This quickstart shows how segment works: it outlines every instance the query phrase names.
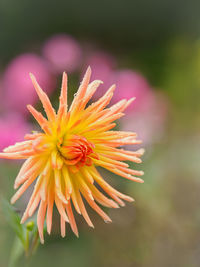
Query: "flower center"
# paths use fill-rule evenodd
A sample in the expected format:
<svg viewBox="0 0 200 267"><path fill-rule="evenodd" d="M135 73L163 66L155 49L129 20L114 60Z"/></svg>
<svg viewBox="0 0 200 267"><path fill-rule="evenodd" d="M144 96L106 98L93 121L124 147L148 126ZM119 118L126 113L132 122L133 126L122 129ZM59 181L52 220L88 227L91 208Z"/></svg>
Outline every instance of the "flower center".
<svg viewBox="0 0 200 267"><path fill-rule="evenodd" d="M94 144L88 141L85 137L76 135L74 135L69 138L65 138L62 143L57 145L58 149L60 153L64 159L64 162L68 165L75 165L77 164L81 166L86 165L90 166L92 163L92 161L91 157L94 152Z"/></svg>

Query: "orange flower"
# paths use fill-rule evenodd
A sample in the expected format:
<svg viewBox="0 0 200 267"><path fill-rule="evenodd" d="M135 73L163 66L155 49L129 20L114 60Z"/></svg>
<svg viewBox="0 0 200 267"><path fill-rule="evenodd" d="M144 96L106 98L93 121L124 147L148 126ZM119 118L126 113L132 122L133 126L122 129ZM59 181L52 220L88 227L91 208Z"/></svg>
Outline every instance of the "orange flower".
<svg viewBox="0 0 200 267"><path fill-rule="evenodd" d="M15 181L14 188L16 189L21 186L12 198L10 203L14 203L36 179L35 187L21 221L22 224L33 214L39 205L37 220L39 234L41 242L44 243L43 232L43 227L46 216L47 230L50 235L52 224L52 217L54 202L60 214L61 236L65 237L65 223L69 223L74 233L78 236L78 231L72 209L72 202L76 211L83 216L89 226L94 227L88 215L82 198L84 198L93 209L103 218L105 222L112 222L108 215L96 204L98 203L106 207L115 208L125 205L123 200L131 202L132 198L119 192L108 184L101 176L97 170L96 165L102 167L127 179L141 183L144 181L134 176L142 176L143 172L130 169L128 164L122 161L142 162L140 158L144 151L143 149L134 152L125 150L119 147L128 144L138 144L142 142L136 139L136 134L131 132L110 131L116 125L114 121L124 115L123 112L131 103L134 99L127 100L123 99L109 108L105 108L109 103L112 97L115 86L111 86L104 96L103 96L96 102L86 107L87 103L91 99L97 88L102 82L98 80L89 83L91 74L91 69L89 67L69 109L67 105L67 74L63 73L62 85L58 112L56 113L51 104L47 96L40 87L32 73L30 76L36 91L42 103L47 116L47 119L31 105L26 106L39 124L43 131L25 135L25 141L18 143L5 149L0 155L1 158L12 159L26 159ZM106 196L97 188L100 187L105 191Z"/></svg>

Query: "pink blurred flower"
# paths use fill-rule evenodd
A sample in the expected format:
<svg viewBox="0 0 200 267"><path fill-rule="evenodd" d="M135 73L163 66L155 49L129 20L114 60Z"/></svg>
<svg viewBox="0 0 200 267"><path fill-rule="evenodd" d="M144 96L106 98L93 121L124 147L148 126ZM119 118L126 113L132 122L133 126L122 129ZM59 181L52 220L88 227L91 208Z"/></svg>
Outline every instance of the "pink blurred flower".
<svg viewBox="0 0 200 267"><path fill-rule="evenodd" d="M72 37L65 34L60 34L54 36L48 40L46 42L43 47L43 53L45 57L49 62L52 68L56 73L60 73L64 71L64 70L68 72L73 72L74 71L80 66L81 62L82 53L81 48L77 41L72 38Z"/></svg>
<svg viewBox="0 0 200 267"><path fill-rule="evenodd" d="M135 100L127 110L126 118L122 118L121 123L121 129L125 131L130 130L138 133L138 138L143 140L144 145L151 145L154 143L158 142L161 138L163 136L166 122L168 107L168 103L167 99L165 95L161 93L156 93L150 86L146 79L140 74L131 70L122 70L114 72L112 79L116 81L116 88L114 96L114 101L116 102L123 98L129 99L136 96Z"/></svg>
<svg viewBox="0 0 200 267"><path fill-rule="evenodd" d="M8 114L2 117L1 115L0 120L0 150L10 145L12 145L16 142L22 141L24 137L25 134L30 131L30 125L26 122L22 116L16 113L11 113L13 114Z"/></svg>
<svg viewBox="0 0 200 267"><path fill-rule="evenodd" d="M91 80L101 80L104 82L103 83L96 92L94 96L96 98L104 94L107 89L112 85L111 83L111 79L113 71L113 69L115 66L116 65L115 60L111 55L104 52L98 51L92 53L87 57L86 62L86 66L90 66L92 70L92 73Z"/></svg>
<svg viewBox="0 0 200 267"><path fill-rule="evenodd" d="M134 110L127 115L126 114L126 118L122 118L121 121L120 128L125 131L132 131L137 132L138 136L138 139L142 140L144 145L152 145L153 143L157 143L163 137L165 130L167 118L168 113L169 105L168 101L165 95L161 92L157 93L154 92L154 94L152 98L152 100L149 104L148 109L145 110L135 111Z"/></svg>
<svg viewBox="0 0 200 267"><path fill-rule="evenodd" d="M29 73L31 72L38 77L39 82L43 88L47 88L49 90L48 92L52 90L54 86L54 80L52 76L47 67L46 63L43 59L36 55L31 53L26 53L28 54L23 54L18 56L10 62L5 71L3 79L3 87L5 91L5 104L10 108L22 112L26 112L26 104L34 104L37 100L37 96L34 89L30 79L29 78Z"/></svg>
<svg viewBox="0 0 200 267"><path fill-rule="evenodd" d="M2 103L3 96L2 91L2 78L0 75L0 106L3 106Z"/></svg>
<svg viewBox="0 0 200 267"><path fill-rule="evenodd" d="M139 110L148 109L148 108L153 100L153 95L152 90L149 84L145 78L139 73L132 70L127 69L114 72L112 77L112 81L116 84L116 88L114 96L113 101L117 102L123 98L129 99L133 97L137 97L133 103L128 109L128 111L135 110Z"/></svg>

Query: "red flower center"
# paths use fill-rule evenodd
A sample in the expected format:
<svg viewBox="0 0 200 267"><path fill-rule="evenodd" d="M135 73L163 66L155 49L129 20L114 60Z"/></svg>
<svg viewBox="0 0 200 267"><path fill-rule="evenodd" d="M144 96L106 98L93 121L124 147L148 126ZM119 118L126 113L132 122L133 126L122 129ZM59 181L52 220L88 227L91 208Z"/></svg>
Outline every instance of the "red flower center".
<svg viewBox="0 0 200 267"><path fill-rule="evenodd" d="M74 135L69 139L67 141L65 145L65 142L59 146L59 150L62 156L65 160L64 160L67 165L76 165L80 167L85 165L90 166L92 165L92 157L95 157L96 153L95 155L94 148L95 148L94 144L88 141L85 137L76 135Z"/></svg>

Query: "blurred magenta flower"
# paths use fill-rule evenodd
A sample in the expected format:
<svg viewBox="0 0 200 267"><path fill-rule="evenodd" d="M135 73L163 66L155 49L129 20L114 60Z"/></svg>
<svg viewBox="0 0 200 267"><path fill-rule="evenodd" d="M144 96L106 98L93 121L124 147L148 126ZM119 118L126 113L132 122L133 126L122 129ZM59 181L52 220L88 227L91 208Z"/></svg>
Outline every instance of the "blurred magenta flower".
<svg viewBox="0 0 200 267"><path fill-rule="evenodd" d="M76 70L77 70L81 63L82 53L81 48L77 41L72 38L72 37L65 34L59 34L54 36L47 40L43 47L43 53L45 57L49 62L51 67L52 67L52 70L59 74L63 72L63 71L72 72Z"/></svg>
<svg viewBox="0 0 200 267"><path fill-rule="evenodd" d="M127 110L127 114L126 118L122 118L121 123L121 129L125 131L129 129L138 133L138 138L143 140L144 145L151 145L154 143L158 142L163 135L166 123L168 107L168 102L166 96L163 94L155 92L151 87L146 79L139 73L132 70L127 69L114 72L112 79L116 81L116 90L114 96L114 101L117 102L122 98L129 99L133 97L136 97L135 101L129 107Z"/></svg>
<svg viewBox="0 0 200 267"><path fill-rule="evenodd" d="M15 113L11 113L0 117L0 150L1 150L8 146L13 144L13 143L21 141L24 139L24 135L31 129L30 125L28 124L20 114Z"/></svg>
<svg viewBox="0 0 200 267"><path fill-rule="evenodd" d="M98 98L100 96L104 94L111 85L111 79L114 67L117 65L113 56L107 53L101 51L97 51L92 53L86 58L86 66L90 66L92 69L93 70L92 75L92 80L100 80L104 82L102 83L104 84L100 85L99 90L95 93L94 98Z"/></svg>
<svg viewBox="0 0 200 267"><path fill-rule="evenodd" d="M3 107L2 102L1 104L3 97L2 90L3 92L2 87L2 77L0 75L0 100L1 98L0 102L2 107Z"/></svg>
<svg viewBox="0 0 200 267"><path fill-rule="evenodd" d="M38 78L40 84L46 88L48 88L48 93L52 90L54 86L54 79L52 75L49 71L46 62L36 54L29 53L20 55L13 59L7 67L4 74L3 79L3 88L5 91L5 105L14 110L22 112L26 112L26 105L29 103L33 104L37 101L37 97L32 84L28 78L30 72L34 73Z"/></svg>
<svg viewBox="0 0 200 267"><path fill-rule="evenodd" d="M154 92L151 97L151 101L149 101L148 108L139 111L131 111L126 117L121 120L120 128L125 131L129 129L130 130L138 133L138 139L143 140L143 145L151 145L160 141L164 134L166 126L167 118L169 107L168 99L164 94L160 92L158 93ZM134 102L132 104L134 107Z"/></svg>
<svg viewBox="0 0 200 267"><path fill-rule="evenodd" d="M115 81L116 87L116 88L113 100L117 102L118 101L123 98L128 99L133 98L131 97L136 97L135 101L134 102L127 110L127 111L148 109L150 104L153 100L153 93L151 88L149 84L145 78L139 73L129 69L124 69L126 70L121 70L113 72L112 80Z"/></svg>

